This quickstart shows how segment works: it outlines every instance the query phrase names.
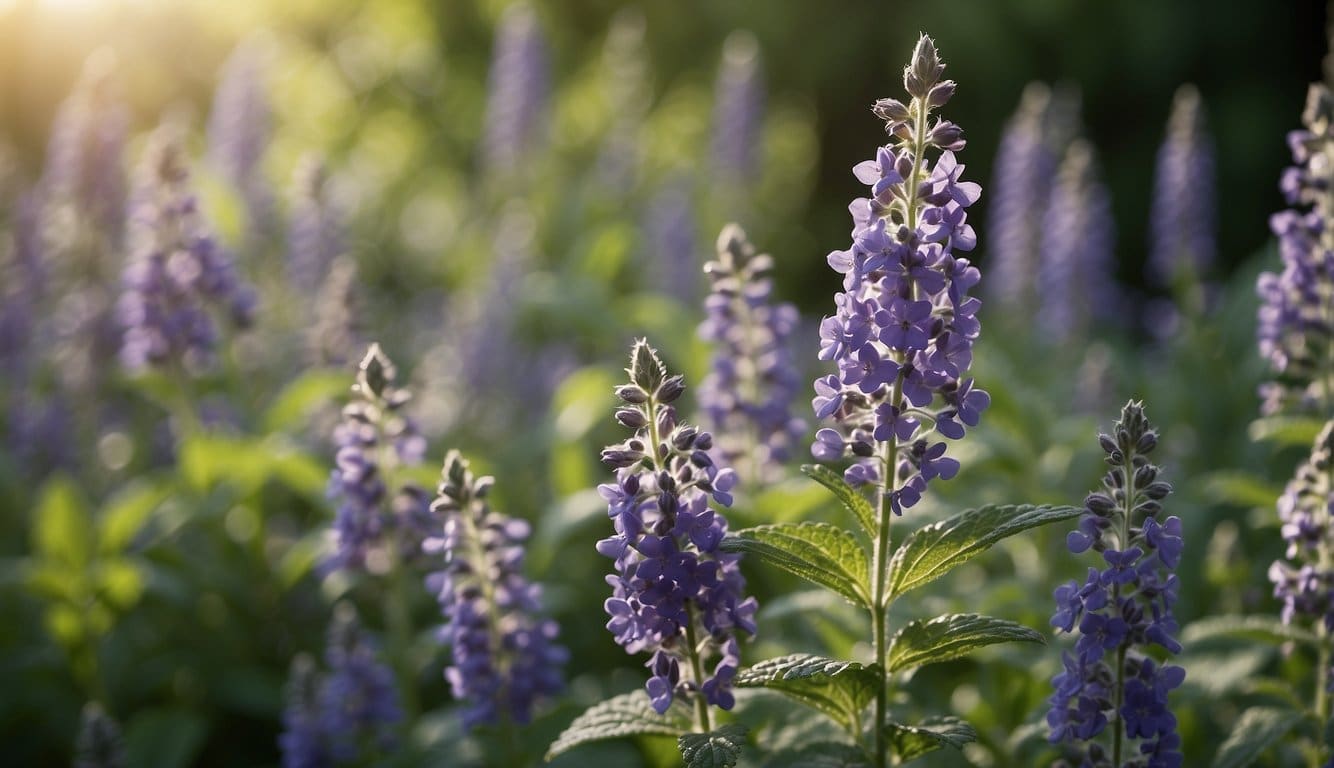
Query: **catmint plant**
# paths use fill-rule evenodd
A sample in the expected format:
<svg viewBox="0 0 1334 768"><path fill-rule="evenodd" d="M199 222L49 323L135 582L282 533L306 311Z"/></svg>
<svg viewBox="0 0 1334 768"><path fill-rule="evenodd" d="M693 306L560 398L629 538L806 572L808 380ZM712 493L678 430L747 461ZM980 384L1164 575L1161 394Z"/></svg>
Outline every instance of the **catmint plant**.
<svg viewBox="0 0 1334 768"><path fill-rule="evenodd" d="M759 44L754 35L746 31L735 31L725 40L715 87L711 155L711 169L721 180L736 184L755 178L765 100L762 62Z"/></svg>
<svg viewBox="0 0 1334 768"><path fill-rule="evenodd" d="M229 254L219 245L206 228L192 186L182 138L174 126L165 125L152 135L142 160L131 220L130 255L123 277L123 291L116 308L124 333L120 359L131 370L155 367L192 374L203 370L212 362L218 343L218 332L213 313L225 315L230 324L242 329L251 323L254 313L254 292L239 277Z"/></svg>
<svg viewBox="0 0 1334 768"><path fill-rule="evenodd" d="M629 6L620 10L612 19L602 53L601 75L605 81L604 91L610 112L610 121L598 158L598 177L608 193L618 196L629 194L635 186L639 173L639 133L651 102L651 85L645 51L646 22L643 13Z"/></svg>
<svg viewBox="0 0 1334 768"><path fill-rule="evenodd" d="M516 2L505 9L497 30L492 54L484 132L483 165L486 170L501 177L508 177L527 165L541 142L546 128L545 110L549 93L549 67L547 46L535 9L527 2Z"/></svg>
<svg viewBox="0 0 1334 768"><path fill-rule="evenodd" d="M1284 172L1279 186L1291 208L1272 215L1269 226L1278 238L1282 271L1261 273L1256 285L1260 300L1257 332L1260 351L1276 378L1261 387L1262 411L1266 416L1282 412L1314 412L1327 416L1334 412L1334 371L1330 371L1330 360L1334 359L1334 319L1331 315L1329 298L1333 289L1327 255L1334 246L1334 201L1327 192L1334 178L1334 100L1325 84L1311 84L1302 118L1304 128L1290 132L1287 138L1295 164Z"/></svg>
<svg viewBox="0 0 1334 768"><path fill-rule="evenodd" d="M436 594L447 621L439 636L451 649L453 663L444 671L455 698L463 704L462 720L465 727L528 723L538 702L560 695L564 687L562 670L569 652L555 641L560 628L543 614L540 587L523 576L524 547L531 530L527 522L492 511L487 498L495 479L475 476L457 451L451 451L445 458L438 494L430 509L437 522L437 531L422 544L426 555L442 559L445 567L428 578L428 589Z"/></svg>
<svg viewBox="0 0 1334 768"><path fill-rule="evenodd" d="M1158 152L1155 174L1153 206L1151 212L1148 266L1151 277L1162 286L1193 285L1212 266L1216 256L1215 231L1215 180L1213 143L1207 129L1202 101L1198 91L1193 85L1183 85L1176 91L1165 139Z"/></svg>
<svg viewBox="0 0 1334 768"><path fill-rule="evenodd" d="M692 305L698 301L700 280L698 254L696 244L698 229L691 178L684 173L674 175L665 180L655 192L644 215L643 229L646 235L648 256L652 267L648 272L656 289L683 304Z"/></svg>
<svg viewBox="0 0 1334 768"><path fill-rule="evenodd" d="M1066 633L1079 632L1074 649L1063 653L1063 669L1053 679L1054 692L1047 717L1051 742L1065 748L1070 765L1105 765L1114 768L1178 768L1184 763L1168 693L1183 683L1185 670L1154 659L1150 645L1174 655L1181 651L1173 609L1178 589L1177 569L1183 550L1181 519L1163 516L1161 501L1172 491L1148 457L1159 440L1140 403L1132 401L1124 407L1111 435L1098 435L1110 468L1100 490L1089 495L1077 529L1066 537L1071 553L1097 552L1105 567L1090 567L1083 583L1072 579L1056 589L1057 610L1050 624Z"/></svg>
<svg viewBox="0 0 1334 768"><path fill-rule="evenodd" d="M715 345L709 374L701 384L698 400L705 425L713 432L719 461L734 468L751 485L780 476L784 463L790 459L792 445L805 434L805 424L790 411L801 379L790 351L790 338L798 322L797 310L789 303L772 303L771 256L757 253L738 224L727 224L718 237L716 258L704 265L713 289L705 301L706 318L699 328L699 336Z"/></svg>
<svg viewBox="0 0 1334 768"><path fill-rule="evenodd" d="M223 65L208 122L209 157L213 164L240 195L246 209L248 230L251 238L268 234L275 221L273 193L263 172L262 161L270 139L271 127L271 112L264 80L270 57L266 37L255 36L239 44Z"/></svg>
<svg viewBox="0 0 1334 768"><path fill-rule="evenodd" d="M745 581L738 567L739 556L717 549L727 531L727 520L708 505L710 500L724 507L731 505L735 473L714 463L708 452L714 443L711 434L677 421L674 403L686 389L681 376L669 376L656 351L641 339L631 349L628 383L617 387L616 421L635 432L632 438L602 450L602 463L616 470L616 482L599 486L616 533L597 543L597 552L615 561L615 573L607 577L613 595L605 602L609 630L628 653L651 652L646 689L655 711L663 715L677 696L694 702L698 730L711 731L710 704L724 710L733 708L732 680L740 666L738 634L755 635L756 600L744 596Z"/></svg>
<svg viewBox="0 0 1334 768"><path fill-rule="evenodd" d="M315 303L313 322L307 332L307 358L316 365L341 367L350 363L346 351L362 346L361 320L362 308L359 297L360 281L356 262L349 257L341 256L332 261Z"/></svg>
<svg viewBox="0 0 1334 768"><path fill-rule="evenodd" d="M336 258L347 253L342 212L333 200L329 173L323 160L315 156L303 157L295 173L292 191L292 204L287 236L288 275L293 289L300 295L309 295L318 290Z"/></svg>
<svg viewBox="0 0 1334 768"><path fill-rule="evenodd" d="M283 768L326 768L333 765L326 725L321 714L321 677L314 660L309 655L301 654L293 659L286 688L286 703L283 714L283 730L279 738Z"/></svg>

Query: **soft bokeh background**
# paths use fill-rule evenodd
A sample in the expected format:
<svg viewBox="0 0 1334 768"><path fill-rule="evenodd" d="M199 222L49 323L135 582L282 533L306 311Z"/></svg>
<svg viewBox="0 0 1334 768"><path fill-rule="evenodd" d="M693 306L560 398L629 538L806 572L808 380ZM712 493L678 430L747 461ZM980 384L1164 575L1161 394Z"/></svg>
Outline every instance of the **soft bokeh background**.
<svg viewBox="0 0 1334 768"><path fill-rule="evenodd" d="M898 74L920 30L933 35L960 89L947 112L970 140L960 157L985 192L970 216L980 235L976 263L988 270L988 193L1002 129L1030 80L1079 90L1083 133L1096 148L1111 195L1125 322L1053 351L1026 319L983 313L976 374L995 404L960 450L966 467L916 519L993 500L1075 503L1098 481L1097 427L1107 428L1125 398L1143 397L1163 433L1163 464L1179 491L1169 509L1187 521L1181 620L1234 611L1276 614L1263 571L1280 550L1271 504L1313 432L1308 425L1253 425L1262 370L1254 345L1254 274L1276 265L1266 218L1283 205L1276 186L1309 81L1321 78L1327 23L1321 4L1020 0L935 3L535 2L551 61L549 99L531 118L540 136L507 172L485 158L488 80L494 36L507 2L377 1L0 0L0 222L14 230L18 197L42 178L54 117L91 56L110 72L130 115L127 170L162 117L187 124L204 211L261 295L259 327L231 343L232 372L196 382L195 410L227 413L186 435L167 383L115 373L94 394L115 415L82 417L52 438L72 450L32 461L9 415L0 481L0 733L12 765L68 765L83 704L96 697L123 725L131 765L274 765L287 666L296 652L320 653L332 603L346 598L379 626L377 584L321 580L314 571L333 509L324 497L333 406L350 382L350 367L301 365L301 308L316 299L284 285L286 243L280 227L256 235L256 217L208 154L223 64L243 44L261 63L252 82L272 113L260 170L279 222L291 213L292 176L311 151L325 157L360 272L362 342L379 338L411 383L431 450L419 477L429 485L445 449L458 446L498 479L498 506L536 523L529 571L543 580L571 651L571 694L523 736L535 755L584 705L641 684L640 661L623 655L602 628L603 562L591 549L606 525L593 485L606 479L595 451L618 437L608 402L630 338L646 333L693 383L705 372L708 349L694 337L704 290L699 271L721 224L735 218L776 261L777 295L796 304L808 323L795 354L815 376L815 326L838 283L823 257L847 244L847 201L864 191L848 171L884 138L868 104L901 91ZM1156 291L1144 277L1155 157L1177 86L1198 85L1217 148L1218 254L1209 311L1179 316L1170 339L1155 339L1141 316ZM1038 724L1058 651L1015 648L926 669L907 688L914 714L952 712L974 721L984 737L966 756L978 766L1035 765L1042 748ZM1045 628L1052 585L1083 571L1051 530L1015 542L931 588L913 614L975 609ZM1265 649L1220 647L1187 658L1186 764L1204 764L1262 675L1304 680L1310 663ZM765 610L750 660L797 650L847 657L865 653L864 619L774 573L747 571ZM430 628L439 617L425 590L412 596L419 635L410 649L423 708L401 764L475 765L493 744L459 734ZM715 96L725 50L762 73L762 118L740 173L720 166ZM792 467L791 477L769 491L742 493L733 524L837 515ZM629 742L570 756L569 764L670 765L671 747ZM3 387L54 398L63 385L52 372ZM18 275L4 259L0 295L9 296ZM34 356L54 368L58 349L41 347ZM922 763L957 765L949 754Z"/></svg>

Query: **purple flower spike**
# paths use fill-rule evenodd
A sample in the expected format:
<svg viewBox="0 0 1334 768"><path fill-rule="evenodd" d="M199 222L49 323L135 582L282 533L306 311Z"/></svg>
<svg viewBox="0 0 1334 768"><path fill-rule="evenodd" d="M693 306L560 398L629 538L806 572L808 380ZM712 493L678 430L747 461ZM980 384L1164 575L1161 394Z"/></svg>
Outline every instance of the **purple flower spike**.
<svg viewBox="0 0 1334 768"><path fill-rule="evenodd" d="M1069 765L1109 765L1105 746L1095 740L1110 726L1130 740L1131 754L1154 755L1148 764L1133 756L1114 768L1138 766L1181 766L1182 759L1175 717L1168 706L1168 693L1181 685L1185 675L1183 668L1157 665L1145 653L1144 646L1155 643L1173 655L1182 651L1172 610L1177 595L1175 569L1182 553L1181 522L1174 516L1161 526L1152 515L1172 489L1157 477L1159 470L1147 458L1158 440L1139 403L1125 405L1113 436L1099 436L1111 468L1103 481L1104 491L1091 494L1085 499L1086 512L1066 542L1072 552L1100 551L1107 568L1089 567L1086 583L1080 588L1073 579L1056 589L1052 626L1068 633L1079 627L1074 655L1065 654L1065 669L1051 680L1055 691L1048 701L1049 741L1062 747Z"/></svg>
<svg viewBox="0 0 1334 768"><path fill-rule="evenodd" d="M488 101L485 119L483 167L500 178L507 178L522 170L542 142L546 129L546 109L549 93L550 66L546 42L536 12L527 2L516 2L507 7L496 31L488 85Z"/></svg>
<svg viewBox="0 0 1334 768"><path fill-rule="evenodd" d="M896 515L918 503L932 480L953 478L961 468L958 460L946 456L947 444L930 437L962 438L991 400L967 375L980 326L976 316L981 301L968 295L982 275L961 253L974 249L977 240L966 213L981 195L980 185L963 179L964 167L953 153L964 148L961 130L951 122L930 118L931 111L946 104L957 88L953 82L941 79L944 68L929 38L923 37L905 74L905 86L913 97L910 104L884 98L873 106L893 140L853 168L854 176L870 190L850 206L853 222L850 248L829 254L830 268L843 276L842 291L835 294L836 312L821 322L819 359L833 364L839 374L817 378L812 404L818 419L834 419L834 428L820 431L812 453L821 462L842 459L846 444L860 460L845 470L844 478L852 487L873 486L882 492Z"/></svg>
<svg viewBox="0 0 1334 768"><path fill-rule="evenodd" d="M1274 585L1274 596L1282 602L1281 614L1285 623L1308 622L1334 630L1334 571L1321 554L1334 551L1334 534L1330 522L1330 506L1334 499L1334 488L1328 479L1334 460L1334 421L1327 423L1315 442L1310 457L1300 466L1277 503L1282 535L1288 546L1284 558L1274 561L1269 570L1269 577Z"/></svg>
<svg viewBox="0 0 1334 768"><path fill-rule="evenodd" d="M1151 277L1160 285L1169 286L1183 282L1188 285L1197 281L1211 268L1216 257L1215 230L1215 163L1213 143L1207 130L1202 100L1197 89L1191 85L1183 85L1176 92L1164 142L1159 149L1155 174L1154 200L1150 221L1150 249L1147 263Z"/></svg>
<svg viewBox="0 0 1334 768"><path fill-rule="evenodd" d="M732 706L731 681L739 666L736 633L755 634L756 600L744 596L745 582L739 570L739 555L718 551L728 526L725 517L708 506L710 497L723 507L731 501L727 492L735 481L732 470L718 467L707 452L713 445L713 435L677 421L672 404L685 390L680 376L669 377L656 352L642 339L632 347L629 382L615 390L622 403L616 419L637 431L631 439L603 451L603 462L616 469L617 483L599 488L608 504L616 535L599 543L598 552L614 560L615 572L606 578L614 593L604 605L610 618L606 626L628 653L651 652L646 690L656 711L665 713L676 697L703 695L706 702L726 710ZM696 669L712 655L722 658L704 680L682 679L681 669ZM703 638L696 648L687 647L686 636Z"/></svg>

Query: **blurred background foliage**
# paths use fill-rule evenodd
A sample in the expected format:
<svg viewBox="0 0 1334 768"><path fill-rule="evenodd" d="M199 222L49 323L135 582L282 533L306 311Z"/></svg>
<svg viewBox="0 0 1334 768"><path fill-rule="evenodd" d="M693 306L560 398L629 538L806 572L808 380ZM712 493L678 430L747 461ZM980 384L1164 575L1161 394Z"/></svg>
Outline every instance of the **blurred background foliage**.
<svg viewBox="0 0 1334 768"><path fill-rule="evenodd" d="M83 703L98 699L122 724L131 765L274 765L287 667L296 652L320 653L333 601L349 599L381 630L376 582L317 578L332 508L325 498L330 430L360 348L348 350L343 365L301 365L303 308L316 298L283 282L285 236L264 229L242 193L206 155L221 72L238 45L253 51L272 126L260 168L281 219L291 214L291 179L311 151L325 157L359 274L361 341L378 339L407 372L430 451L419 478L429 487L444 449L457 446L498 479L497 507L536 523L530 561L573 653L570 695L524 734L534 755L585 705L641 684L640 662L618 652L601 626L605 564L592 550L604 527L597 448L618 438L609 397L629 339L646 333L694 383L707 368L708 349L695 338L704 263L720 225L735 218L775 261L776 292L807 318L796 355L815 377L815 327L836 285L823 254L847 244L847 202L861 192L848 170L884 139L867 105L899 91L898 72L920 30L934 36L960 89L948 112L970 141L960 157L985 191L971 218L981 241L974 261L987 272L989 183L1004 126L1031 80L1079 91L1082 132L1096 148L1112 201L1125 324L1053 349L1025 318L984 312L975 376L994 398L979 430L958 446L964 472L903 522L909 526L973 504L1003 501L1077 503L1101 474L1096 436L1128 397L1143 398L1162 433L1165 474L1178 488L1168 505L1187 525L1180 619L1233 612L1277 613L1263 572L1281 549L1272 503L1314 433L1307 424L1254 423L1262 366L1254 347L1254 275L1277 264L1265 219L1283 205L1276 186L1308 82L1320 78L1327 37L1320 3L1076 2L1053 0L803 3L553 1L533 3L551 63L541 111L513 118L540 133L509 168L486 155L493 42L506 1L0 0L0 219L14 230L19 196L42 176L55 117L91 56L108 63L131 124L127 169L162 116L187 123L205 213L261 295L258 328L231 342L232 371L196 380L190 404L162 377L115 375L97 392L119 415L64 434L74 459L27 462L10 426L0 477L0 730L12 765L68 765ZM1138 319L1155 290L1145 278L1154 160L1177 86L1198 86L1217 148L1218 254L1209 309L1183 307L1169 338L1155 338ZM922 713L955 712L977 725L983 739L965 754L976 766L1036 765L1043 748L1042 712L1061 641L1036 661L1029 648L998 650L924 670L898 705ZM917 615L975 609L1046 628L1052 587L1084 568L1064 552L1061 530L1015 540L924 592ZM1204 764L1264 675L1310 676L1302 658L1227 644L1187 652L1182 729L1189 764ZM761 634L746 660L795 651L865 656L862 618L774 572L746 570L761 603ZM422 704L401 764L476 765L494 744L460 733L440 671L444 657L431 638L436 606L423 588L411 598L419 633L408 650ZM763 110L749 163L731 170L717 159L719 70L729 56L761 72ZM790 478L766 490L743 489L732 525L837 515L794 467ZM647 742L611 745L568 756L564 764L669 765L675 752ZM781 706L762 697L744 698L737 717L757 725ZM802 736L799 725L758 729L771 747ZM189 427L210 400L226 403L226 417ZM60 388L52 374L33 386L46 395ZM936 755L922 764L955 765L956 755Z"/></svg>

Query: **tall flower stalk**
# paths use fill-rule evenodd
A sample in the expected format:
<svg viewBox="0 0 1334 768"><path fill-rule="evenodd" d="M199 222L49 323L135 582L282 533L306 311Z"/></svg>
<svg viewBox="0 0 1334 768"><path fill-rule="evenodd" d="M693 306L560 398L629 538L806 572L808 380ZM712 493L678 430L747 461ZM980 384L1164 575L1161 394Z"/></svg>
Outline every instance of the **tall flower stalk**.
<svg viewBox="0 0 1334 768"><path fill-rule="evenodd" d="M615 413L618 423L635 431L632 438L603 450L602 463L616 470L616 482L599 486L616 532L597 544L598 553L615 560L615 572L606 578L614 592L605 604L609 629L628 653L651 652L647 688L654 710L664 714L678 696L695 703L695 727L704 733L712 730L710 704L728 711L733 706L732 681L740 666L738 634L755 634L756 599L744 597L745 582L738 565L740 555L721 552L719 546L728 529L726 519L710 507L709 500L728 507L736 474L715 464L707 453L714 443L711 434L677 421L673 404L685 389L682 376L669 376L655 350L640 339L630 352L629 382L615 389L621 404ZM704 671L716 656L717 661L709 672Z"/></svg>
<svg viewBox="0 0 1334 768"><path fill-rule="evenodd" d="M1079 629L1074 651L1063 653L1063 670L1052 679L1054 689L1047 718L1051 742L1065 746L1074 765L1109 765L1115 768L1180 768L1183 760L1176 719L1168 705L1168 693L1183 683L1185 669L1153 661L1146 649L1153 644L1173 655L1181 651L1173 609L1179 584L1175 574L1183 549L1181 519L1162 516L1162 501L1171 491L1171 485L1157 478L1160 470L1147 459L1159 440L1138 401L1126 404L1112 434L1098 436L1110 467L1100 490L1089 495L1077 529L1066 537L1071 553L1099 552L1106 567L1090 567L1083 585L1072 579L1056 589L1057 611L1050 623L1067 634ZM1100 740L1110 728L1110 743Z"/></svg>
<svg viewBox="0 0 1334 768"><path fill-rule="evenodd" d="M960 463L946 455L947 444L935 438L960 439L989 403L989 396L966 377L980 325L975 315L981 302L967 293L981 278L978 270L954 252L972 250L977 240L964 211L980 197L980 186L960 180L963 169L953 154L966 145L957 124L930 116L952 98L957 84L941 78L945 68L931 38L921 36L903 78L910 102L882 98L873 109L886 123L892 142L879 148L877 156L854 167L856 178L871 187L871 197L855 199L850 207L854 222L852 247L828 255L829 266L844 276L844 291L835 295L838 312L822 321L819 359L836 364L839 372L816 380L813 406L819 419L832 417L838 426L819 430L812 452L819 460L834 461L851 454L855 461L843 475L850 486L874 488L877 502L871 571L871 606L875 659L883 675L889 644L887 615L891 520L919 502L930 480L953 478ZM888 748L884 727L874 727L876 766L884 767ZM888 686L879 685L875 698L876 724L887 722Z"/></svg>
<svg viewBox="0 0 1334 768"><path fill-rule="evenodd" d="M1198 90L1190 84L1179 87L1175 95L1164 141L1158 152L1155 174L1154 198L1150 221L1150 247L1148 263L1150 274L1159 284L1184 290L1193 288L1216 259L1215 226L1215 164L1213 143L1207 130L1203 105Z"/></svg>

